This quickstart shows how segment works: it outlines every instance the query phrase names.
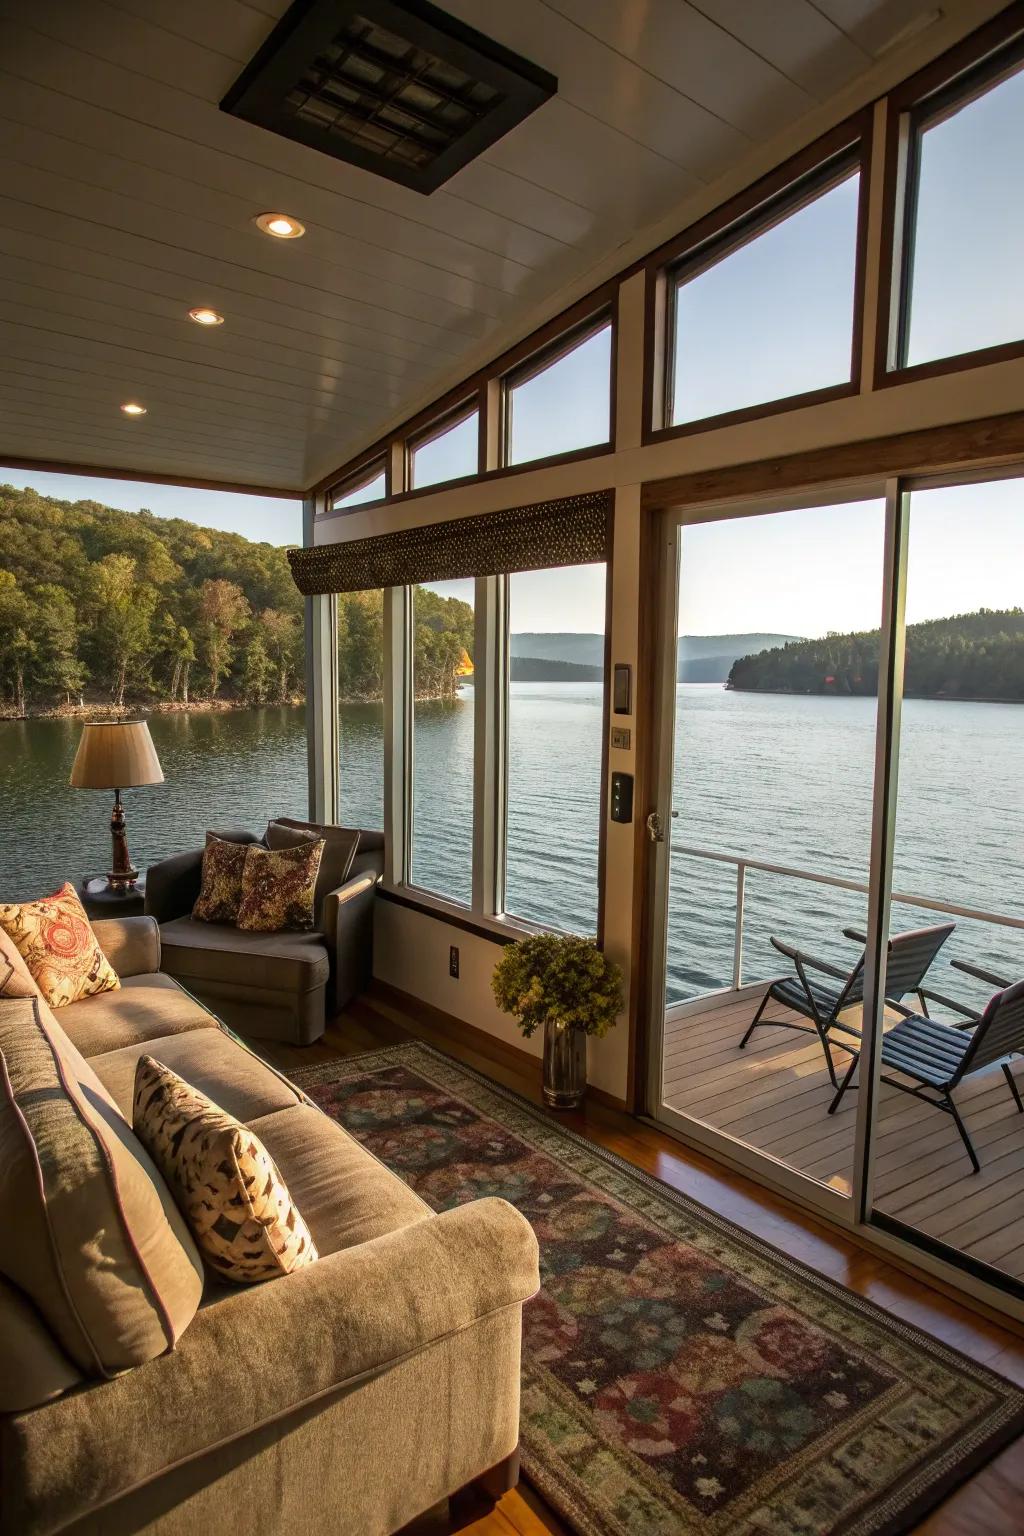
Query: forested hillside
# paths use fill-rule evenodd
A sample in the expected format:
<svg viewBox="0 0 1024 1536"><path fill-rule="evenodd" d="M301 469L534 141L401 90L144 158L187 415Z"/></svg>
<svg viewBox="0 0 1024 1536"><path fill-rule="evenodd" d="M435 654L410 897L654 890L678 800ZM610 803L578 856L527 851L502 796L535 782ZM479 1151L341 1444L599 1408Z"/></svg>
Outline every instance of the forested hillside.
<svg viewBox="0 0 1024 1536"><path fill-rule="evenodd" d="M1024 701L1024 608L997 611L988 609L907 626L904 692L909 696L924 697ZM735 690L819 694L874 695L878 689L879 631L830 635L818 640L803 640L741 658L732 666L727 686Z"/></svg>
<svg viewBox="0 0 1024 1536"><path fill-rule="evenodd" d="M303 606L282 548L143 511L132 513L88 501L71 503L0 485L0 712L21 715L28 709L87 703L101 706L167 702L185 706L197 701L282 702L301 697L303 686ZM417 598L417 691L433 695L454 692L464 651L472 653L472 610L466 604L421 592ZM339 660L343 698L373 699L382 696L383 631L380 593L364 593L339 598Z"/></svg>

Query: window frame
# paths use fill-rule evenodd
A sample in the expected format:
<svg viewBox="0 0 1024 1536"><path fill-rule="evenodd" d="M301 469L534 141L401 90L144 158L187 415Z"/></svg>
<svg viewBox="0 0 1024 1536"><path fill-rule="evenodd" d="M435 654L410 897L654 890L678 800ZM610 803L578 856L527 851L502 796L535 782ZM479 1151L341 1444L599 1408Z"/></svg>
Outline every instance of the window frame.
<svg viewBox="0 0 1024 1536"><path fill-rule="evenodd" d="M500 394L498 418L498 467L493 474L510 474L601 455L615 450L616 412L617 330L614 303L605 302L582 319L565 329L497 377ZM513 463L509 462L512 416L512 395L514 390L548 370L606 328L610 330L609 381L609 421L607 438L597 443Z"/></svg>
<svg viewBox="0 0 1024 1536"><path fill-rule="evenodd" d="M382 505L389 499L391 490L390 459L387 453L375 455L328 490L325 497L325 515L349 515ZM384 495L350 506L335 505L335 499L353 494L374 481L382 472L384 476Z"/></svg>
<svg viewBox="0 0 1024 1536"><path fill-rule="evenodd" d="M403 445L405 494L424 493L467 482L480 477L485 463L485 412L482 408L479 393L473 393L437 416L428 425L406 437ZM431 482L423 487L414 483L414 455L425 446L466 421L475 414L478 419L476 466L465 474Z"/></svg>
<svg viewBox="0 0 1024 1536"><path fill-rule="evenodd" d="M879 389L1024 357L1024 337L912 364L905 362L909 331L920 144L924 131L981 97L1001 81L1024 69L1024 5L1017 3L890 92L887 98L883 203L876 344L872 387Z"/></svg>
<svg viewBox="0 0 1024 1536"><path fill-rule="evenodd" d="M843 123L657 251L646 263L647 282L642 445L702 432L856 395L861 387L873 126L871 110L865 110ZM855 240L850 362L847 378L834 384L678 423L670 421L673 392L676 298L680 288L855 174L860 175Z"/></svg>

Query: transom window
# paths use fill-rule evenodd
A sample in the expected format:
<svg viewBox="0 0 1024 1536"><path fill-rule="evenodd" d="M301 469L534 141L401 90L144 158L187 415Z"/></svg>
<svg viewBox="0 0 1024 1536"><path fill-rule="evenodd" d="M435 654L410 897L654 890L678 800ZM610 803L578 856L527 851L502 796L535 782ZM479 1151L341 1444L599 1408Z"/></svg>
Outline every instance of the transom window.
<svg viewBox="0 0 1024 1536"><path fill-rule="evenodd" d="M906 214L904 299L896 366L909 366L1018 341L1024 338L1024 201L1019 194L1024 181L1024 60L980 91L978 85L963 87L954 95L943 93L911 115Z"/></svg>
<svg viewBox="0 0 1024 1536"><path fill-rule="evenodd" d="M611 439L611 357L612 325L610 319L583 334L554 356L548 354L510 375L505 384L506 439L505 463L515 465L605 443Z"/></svg>
<svg viewBox="0 0 1024 1536"><path fill-rule="evenodd" d="M409 489L421 488L475 474L479 466L479 439L480 419L478 409L471 409L441 423L409 444Z"/></svg>
<svg viewBox="0 0 1024 1536"><path fill-rule="evenodd" d="M387 493L387 480L384 460L382 459L367 467L331 494L330 505L332 511L358 506L384 499Z"/></svg>
<svg viewBox="0 0 1024 1536"><path fill-rule="evenodd" d="M851 381L860 173L855 166L838 180L787 211L777 211L729 248L686 263L676 271L670 297L670 344L667 397L667 426L739 411Z"/></svg>

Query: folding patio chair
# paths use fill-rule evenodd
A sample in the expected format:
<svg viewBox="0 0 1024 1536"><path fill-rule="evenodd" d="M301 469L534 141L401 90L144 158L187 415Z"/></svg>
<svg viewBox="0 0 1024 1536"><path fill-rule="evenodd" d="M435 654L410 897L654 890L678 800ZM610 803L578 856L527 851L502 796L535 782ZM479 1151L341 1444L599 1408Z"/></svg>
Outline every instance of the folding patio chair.
<svg viewBox="0 0 1024 1536"><path fill-rule="evenodd" d="M950 966L999 988L981 1014L929 991L925 996L955 1009L972 1022L959 1026L903 1009L905 1017L882 1037L881 1066L900 1073L903 1082L882 1072L880 1080L951 1115L976 1173L980 1171L980 1161L953 1098L953 1092L965 1078L998 1062L1019 1112L1024 1113L1024 1103L1006 1058L1024 1053L1024 980L1013 984L981 968L954 959ZM855 1054L828 1110L834 1114L851 1080L859 1058Z"/></svg>
<svg viewBox="0 0 1024 1536"><path fill-rule="evenodd" d="M792 961L797 975L772 980L739 1046L744 1049L758 1024L816 1034L821 1042L832 1086L840 1089L830 1047L842 1049L857 1057L860 1047L832 1038L836 1031L861 1039L861 1029L838 1018L847 1009L863 1002L865 952L848 973L801 951L772 936L770 941L777 950ZM928 1006L921 992L922 981L938 952L956 926L951 922L895 935L888 943L886 999L895 1002L916 992L926 1016ZM761 1018L769 1001L777 1001L809 1022ZM844 936L864 944L865 935L857 929L844 929ZM807 976L808 967L833 979L839 986ZM853 1073L848 1068L847 1081Z"/></svg>

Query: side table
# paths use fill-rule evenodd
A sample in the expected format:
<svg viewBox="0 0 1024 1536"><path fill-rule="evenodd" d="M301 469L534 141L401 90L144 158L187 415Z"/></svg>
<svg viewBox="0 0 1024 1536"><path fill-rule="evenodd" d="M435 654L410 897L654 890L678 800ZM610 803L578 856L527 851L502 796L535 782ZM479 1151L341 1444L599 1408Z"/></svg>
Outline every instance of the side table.
<svg viewBox="0 0 1024 1536"><path fill-rule="evenodd" d="M109 888L106 876L88 877L79 884L78 893L87 915L91 918L101 919L110 917L143 915L145 898L145 874L138 879L133 889L126 891L117 891Z"/></svg>

